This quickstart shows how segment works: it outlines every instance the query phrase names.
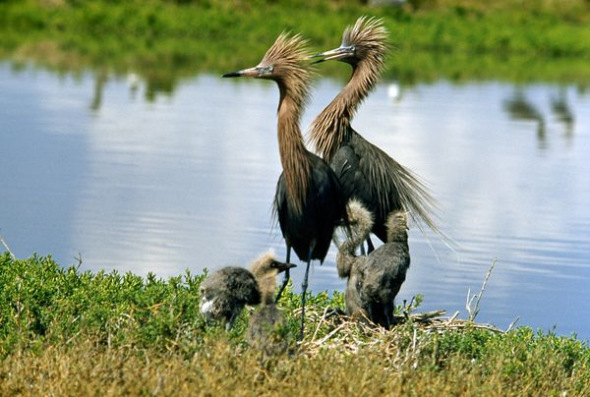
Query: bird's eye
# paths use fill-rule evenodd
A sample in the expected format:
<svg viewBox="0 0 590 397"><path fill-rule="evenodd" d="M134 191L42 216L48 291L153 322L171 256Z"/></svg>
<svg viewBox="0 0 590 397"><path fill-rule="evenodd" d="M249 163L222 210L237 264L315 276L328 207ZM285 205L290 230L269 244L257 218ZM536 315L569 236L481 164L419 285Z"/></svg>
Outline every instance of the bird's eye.
<svg viewBox="0 0 590 397"><path fill-rule="evenodd" d="M261 69L261 76L267 76L272 74L273 70L273 66L267 66L262 68Z"/></svg>

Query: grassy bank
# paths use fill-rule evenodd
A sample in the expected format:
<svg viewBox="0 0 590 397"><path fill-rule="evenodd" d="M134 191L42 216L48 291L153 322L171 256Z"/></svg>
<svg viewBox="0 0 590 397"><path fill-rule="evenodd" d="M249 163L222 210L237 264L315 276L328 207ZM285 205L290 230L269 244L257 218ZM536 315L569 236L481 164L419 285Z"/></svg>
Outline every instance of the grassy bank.
<svg viewBox="0 0 590 397"><path fill-rule="evenodd" d="M277 35L285 29L304 33L319 51L339 45L342 29L363 14L383 17L391 33L392 55L389 60L387 75L408 82L446 78L455 80L476 79L496 79L514 81L590 82L590 4L584 0L559 1L555 0L534 1L506 0L494 2L493 7L484 1L413 0L400 7L387 6L369 7L358 2L319 0L303 2L293 0L280 2L260 1L135 1L113 2L105 0L87 1L30 0L19 2L0 2L0 57L18 62L32 61L60 71L92 70L120 74L135 71L155 84L173 86L173 80L204 71L217 73L256 63Z"/></svg>
<svg viewBox="0 0 590 397"><path fill-rule="evenodd" d="M49 258L36 257L18 261L3 253L0 257L0 395L228 395L270 395L284 393L291 395L503 395L588 395L590 391L590 347L575 339L539 333L523 327L506 333L469 322L427 323L408 321L390 332L360 326L335 316L325 316L327 307L342 307L342 296L321 294L311 297L305 338L301 345L292 344L292 354L264 362L245 344L244 335L248 313L244 313L229 335L219 325L209 324L198 313L200 276L186 275L165 281L152 277L142 278L129 274L81 272L75 268L63 269ZM296 335L298 296L289 292L280 304L287 316L290 335Z"/></svg>

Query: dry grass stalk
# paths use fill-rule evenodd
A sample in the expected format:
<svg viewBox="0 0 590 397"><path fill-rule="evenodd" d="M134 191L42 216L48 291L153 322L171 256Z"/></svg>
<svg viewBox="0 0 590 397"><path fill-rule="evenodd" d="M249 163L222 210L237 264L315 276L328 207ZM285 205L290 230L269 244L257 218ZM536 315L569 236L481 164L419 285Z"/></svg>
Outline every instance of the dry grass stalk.
<svg viewBox="0 0 590 397"><path fill-rule="evenodd" d="M0 242L4 247L6 251L10 254L13 259L16 259L15 255L14 255L4 239L3 236L0 236Z"/></svg>
<svg viewBox="0 0 590 397"><path fill-rule="evenodd" d="M480 309L479 304L485 290L488 281L494 267L495 267L496 261L494 260L489 268L479 293L471 296L471 290L469 287L466 300L466 309L469 316L469 321L474 321L478 314Z"/></svg>

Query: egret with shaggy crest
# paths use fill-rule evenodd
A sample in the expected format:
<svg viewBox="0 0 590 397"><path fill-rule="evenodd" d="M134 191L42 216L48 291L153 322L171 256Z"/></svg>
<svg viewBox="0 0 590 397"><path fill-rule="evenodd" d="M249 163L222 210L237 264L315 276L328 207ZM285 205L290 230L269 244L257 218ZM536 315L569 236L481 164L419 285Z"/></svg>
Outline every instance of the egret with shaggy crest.
<svg viewBox="0 0 590 397"><path fill-rule="evenodd" d="M427 189L414 173L399 163L382 150L362 137L350 124L358 108L375 86L383 70L387 47L387 31L381 19L360 17L355 24L345 29L340 47L315 55L319 59L316 63L331 60L337 60L349 64L352 68L351 78L344 88L314 120L310 128L309 136L317 151L331 166L341 182L346 198L359 200L373 215L373 223L372 232L382 241L387 241L386 221L389 214L395 210L407 210L420 227L422 221L434 231L440 234L437 226L432 217L434 210L434 201ZM374 248L368 235L367 243L371 252Z"/></svg>
<svg viewBox="0 0 590 397"><path fill-rule="evenodd" d="M249 77L273 80L277 83L280 95L278 109L278 123L277 132L280 157L283 171L279 178L274 203L274 207L287 248L286 262L290 263L291 248L295 251L300 260L306 262L306 268L302 286L302 302L300 339L303 339L305 311L305 301L308 284L309 271L312 260L323 261L327 254L335 227L346 222L346 200L339 181L334 172L326 162L306 149L299 125L302 112L308 99L312 73L309 60L311 55L307 47L307 42L299 35L283 34L279 36L258 65L254 67L223 75L223 77ZM285 273L285 279L277 295L278 300L289 279L288 269Z"/></svg>

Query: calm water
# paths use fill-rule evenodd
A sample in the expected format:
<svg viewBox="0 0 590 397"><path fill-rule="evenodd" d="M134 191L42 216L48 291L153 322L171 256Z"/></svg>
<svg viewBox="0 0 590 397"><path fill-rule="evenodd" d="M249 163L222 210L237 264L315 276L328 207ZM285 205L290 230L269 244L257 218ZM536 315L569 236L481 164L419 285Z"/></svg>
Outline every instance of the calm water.
<svg viewBox="0 0 590 397"><path fill-rule="evenodd" d="M0 232L16 256L23 258L35 253L52 255L62 265L72 265L81 253L83 269L152 272L164 277L230 265L244 265L270 247L282 258L285 252L280 232L271 219L271 203L280 169L276 138L277 89L271 82L224 80L212 75L201 75L183 82L174 94L146 102L143 82L134 78L106 80L98 95L94 76L60 77L45 71L26 69L15 73L7 63L0 64ZM444 309L465 318L465 299L468 288L478 291L489 266L497 261L483 298L478 319L505 328L520 315L519 324L566 334L574 333L589 340L590 273L590 94L573 86L538 85L517 87L495 82L454 85L443 81L404 89L390 82L380 85L359 112L354 124L358 131L424 178L440 202L440 225L455 242L450 249L435 236L411 232L412 266L398 299L408 299L419 292L425 295L423 310ZM311 290L343 290L344 282L336 277L333 248L324 265L312 268ZM303 126L328 103L341 87L342 81L319 80ZM297 286L303 273L301 267L294 272Z"/></svg>

